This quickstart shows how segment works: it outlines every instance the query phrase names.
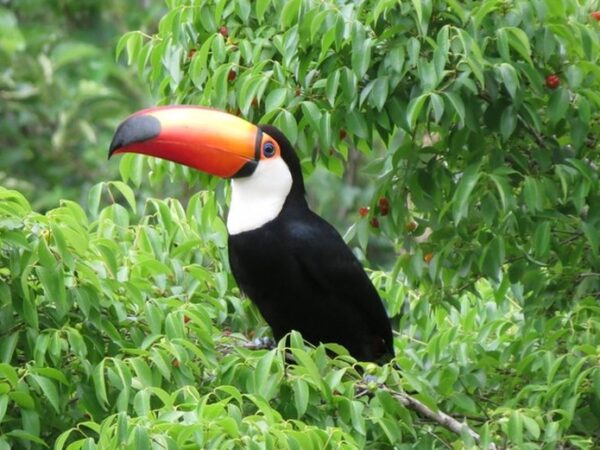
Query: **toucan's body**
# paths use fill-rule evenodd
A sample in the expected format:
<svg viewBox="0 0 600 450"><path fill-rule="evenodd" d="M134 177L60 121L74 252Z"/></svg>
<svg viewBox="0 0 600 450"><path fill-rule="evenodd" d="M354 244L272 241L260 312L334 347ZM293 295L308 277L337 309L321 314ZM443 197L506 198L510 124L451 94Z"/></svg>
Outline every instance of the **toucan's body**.
<svg viewBox="0 0 600 450"><path fill-rule="evenodd" d="M232 197L228 219L230 264L235 278L243 292L255 303L278 339L292 330L298 330L309 343L334 342L345 346L355 358L366 361L381 361L389 359L393 354L391 327L379 296L356 258L333 227L309 209L306 201L300 163L290 143L280 131L270 126L256 127L234 116L210 109L187 107L163 107L143 111L132 116L121 124L111 144L111 153L136 152L160 157L185 164L203 171L232 179Z"/></svg>

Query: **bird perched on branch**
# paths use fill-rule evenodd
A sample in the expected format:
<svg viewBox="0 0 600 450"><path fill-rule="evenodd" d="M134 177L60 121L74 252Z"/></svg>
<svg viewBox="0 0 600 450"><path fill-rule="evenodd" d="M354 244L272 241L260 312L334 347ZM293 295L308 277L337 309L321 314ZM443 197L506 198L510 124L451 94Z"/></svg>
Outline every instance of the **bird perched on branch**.
<svg viewBox="0 0 600 450"><path fill-rule="evenodd" d="M390 323L379 295L356 258L335 229L310 209L305 198L305 188L299 160L291 144L281 131L270 125L256 126L238 117L213 109L189 106L163 106L139 111L120 123L111 143L109 155L131 152L154 156L185 165L209 174L231 179L231 202L227 219L229 259L233 274L242 291L254 302L272 329L275 338L280 339L293 329L299 331L306 340L314 344L332 342L344 345L357 360L383 362L393 357L393 338Z"/></svg>

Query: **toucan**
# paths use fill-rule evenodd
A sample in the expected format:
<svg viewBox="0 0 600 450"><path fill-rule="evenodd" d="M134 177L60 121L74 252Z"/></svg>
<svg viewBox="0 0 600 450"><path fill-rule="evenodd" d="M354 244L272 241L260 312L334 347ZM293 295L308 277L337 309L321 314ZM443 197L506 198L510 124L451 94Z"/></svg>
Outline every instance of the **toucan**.
<svg viewBox="0 0 600 450"><path fill-rule="evenodd" d="M231 199L227 219L229 261L232 273L242 292L253 301L279 341L293 330L300 332L305 340L313 344L334 343L342 345L359 361L385 362L393 356L393 336L390 322L379 295L357 259L335 228L310 209L305 196L305 188L299 159L289 141L279 129L270 125L255 125L239 117L214 109L196 106L157 106L140 111L125 119L118 127L110 145L109 155L132 152L166 159L216 176L231 179Z"/></svg>

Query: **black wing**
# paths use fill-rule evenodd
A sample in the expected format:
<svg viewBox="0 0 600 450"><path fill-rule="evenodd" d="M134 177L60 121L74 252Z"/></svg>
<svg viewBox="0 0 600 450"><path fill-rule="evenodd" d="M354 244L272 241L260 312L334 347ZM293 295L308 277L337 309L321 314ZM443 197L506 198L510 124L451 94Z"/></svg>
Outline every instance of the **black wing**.
<svg viewBox="0 0 600 450"><path fill-rule="evenodd" d="M377 292L360 263L337 231L323 219L310 211L310 216L303 216L301 220L290 220L286 227L286 236L291 252L306 276L314 281L325 298L338 308L337 314L340 321L348 320L348 326L352 324L350 317L360 316L363 333L358 329L342 331L348 333L345 337L346 342L342 342L361 360L376 360L393 355L393 338L391 326L382 302Z"/></svg>

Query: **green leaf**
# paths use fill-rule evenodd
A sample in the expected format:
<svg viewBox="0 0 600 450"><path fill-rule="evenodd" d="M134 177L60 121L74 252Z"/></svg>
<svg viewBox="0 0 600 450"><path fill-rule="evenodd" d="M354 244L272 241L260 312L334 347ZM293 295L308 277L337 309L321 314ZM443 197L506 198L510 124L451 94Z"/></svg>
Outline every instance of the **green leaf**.
<svg viewBox="0 0 600 450"><path fill-rule="evenodd" d="M299 378L295 379L293 384L294 400L297 413L297 418L300 419L305 414L308 407L309 399L309 388L306 382Z"/></svg>
<svg viewBox="0 0 600 450"><path fill-rule="evenodd" d="M321 112L316 104L312 102L308 101L304 101L300 104L302 109L304 118L308 121L313 132L317 131L321 131L320 128Z"/></svg>
<svg viewBox="0 0 600 450"><path fill-rule="evenodd" d="M423 106L425 101L429 96L431 94L424 94L412 99L408 105L406 115L406 119L410 127L410 128L414 128L418 119Z"/></svg>
<svg viewBox="0 0 600 450"><path fill-rule="evenodd" d="M476 7L476 11L472 16L475 29L479 29L480 25L486 16L487 16L492 12L497 9L500 4L501 4L501 0L486 0L479 3Z"/></svg>
<svg viewBox="0 0 600 450"><path fill-rule="evenodd" d="M550 96L547 114L550 121L551 125L555 125L559 121L564 118L569 110L570 103L569 100L569 94L567 89L563 87L558 87Z"/></svg>
<svg viewBox="0 0 600 450"><path fill-rule="evenodd" d="M290 141L293 145L296 141L298 136L298 129L296 121L294 117L290 112L286 110L282 110L277 116L275 121L275 125L281 129L282 131Z"/></svg>
<svg viewBox="0 0 600 450"><path fill-rule="evenodd" d="M389 86L388 76L383 76L378 78L374 81L373 86L371 93L371 98L375 107L380 111L382 110L385 103L387 99Z"/></svg>
<svg viewBox="0 0 600 450"><path fill-rule="evenodd" d="M298 19L302 2L301 0L291 0L285 2L283 7L281 10L280 22L282 27L285 28L290 27L292 23L296 23Z"/></svg>
<svg viewBox="0 0 600 450"><path fill-rule="evenodd" d="M7 409L9 398L9 396L4 394L0 394L0 423L4 423L3 420L5 416Z"/></svg>
<svg viewBox="0 0 600 450"><path fill-rule="evenodd" d="M44 446L44 447L48 447L47 443L43 440L36 436L23 430L19 429L15 429L6 433L6 436L14 437L18 439L37 443Z"/></svg>
<svg viewBox="0 0 600 450"><path fill-rule="evenodd" d="M484 248L480 264L482 272L491 278L499 282L501 278L501 267L504 262L505 256L505 246L504 239L500 237L494 237Z"/></svg>
<svg viewBox="0 0 600 450"><path fill-rule="evenodd" d="M138 55L143 43L142 35L138 32L132 32L129 36L126 42L127 55L128 61L128 65L131 65Z"/></svg>
<svg viewBox="0 0 600 450"><path fill-rule="evenodd" d="M122 178L125 183L130 179L136 187L140 187L143 178L144 160L141 155L133 154L125 154L120 158L119 167L120 173Z"/></svg>
<svg viewBox="0 0 600 450"><path fill-rule="evenodd" d="M318 12L310 22L310 42L314 42L317 35L321 30L324 20L330 15L328 10Z"/></svg>
<svg viewBox="0 0 600 450"><path fill-rule="evenodd" d="M107 394L106 383L104 374L105 360L106 359L102 359L95 368L92 375L96 397L100 404L105 408L109 405Z"/></svg>
<svg viewBox="0 0 600 450"><path fill-rule="evenodd" d="M60 414L60 403L59 394L57 388L55 384L51 379L41 376L33 374L30 374L31 379L36 383L44 397L48 400L56 412Z"/></svg>
<svg viewBox="0 0 600 450"><path fill-rule="evenodd" d="M136 450L146 450L152 448L150 437L146 428L142 426L135 426L133 434L133 442Z"/></svg>
<svg viewBox="0 0 600 450"><path fill-rule="evenodd" d="M523 184L523 193L525 201L527 207L531 212L542 211L544 204L544 197L542 191L541 185L535 178L531 177L526 177Z"/></svg>
<svg viewBox="0 0 600 450"><path fill-rule="evenodd" d="M369 133L368 126L366 122L366 118L357 111L351 111L346 117L348 127L347 131L363 139L368 139Z"/></svg>
<svg viewBox="0 0 600 450"><path fill-rule="evenodd" d="M0 10L0 49L7 53L9 57L13 53L24 50L26 46L26 41L19 27L15 14L8 9L2 7Z"/></svg>
<svg viewBox="0 0 600 450"><path fill-rule="evenodd" d="M336 70L328 76L326 86L326 94L328 101L331 106L334 106L338 89L340 77L340 71Z"/></svg>
<svg viewBox="0 0 600 450"><path fill-rule="evenodd" d="M31 395L27 392L21 391L13 391L9 393L10 399L16 403L20 407L29 410L33 410L35 407L35 402Z"/></svg>
<svg viewBox="0 0 600 450"><path fill-rule="evenodd" d="M54 443L54 445L53 449L56 450L62 450L67 442L72 432L76 430L76 428L70 428L60 434Z"/></svg>
<svg viewBox="0 0 600 450"><path fill-rule="evenodd" d="M307 352L299 348L291 348L291 351L299 366L303 367L306 371L307 374L315 386L316 386L320 389L322 394L327 398L329 397L329 392L324 384L323 379L313 359L309 356Z"/></svg>
<svg viewBox="0 0 600 450"><path fill-rule="evenodd" d="M150 411L150 394L149 390L145 388L137 392L134 398L134 409L136 413L140 416L146 416Z"/></svg>
<svg viewBox="0 0 600 450"><path fill-rule="evenodd" d="M506 211L509 207L513 200L512 188L509 183L508 177L504 174L497 173L497 172L489 175L490 179L492 180L496 187L497 192L500 199L503 211Z"/></svg>
<svg viewBox="0 0 600 450"><path fill-rule="evenodd" d="M120 181L113 181L109 182L109 186L114 186L123 196L128 203L133 213L137 212L136 211L136 205L135 196L133 190L126 184Z"/></svg>
<svg viewBox="0 0 600 450"><path fill-rule="evenodd" d="M433 112L433 118L436 123L439 123L443 115L444 111L444 104L443 100L441 96L435 93L430 93L430 102L431 108Z"/></svg>
<svg viewBox="0 0 600 450"><path fill-rule="evenodd" d="M60 370L50 367L37 367L35 368L31 368L29 372L40 375L44 377L53 379L61 383L66 386L70 384L66 377Z"/></svg>
<svg viewBox="0 0 600 450"><path fill-rule="evenodd" d="M507 106L502 113L500 121L500 131L503 141L507 141L513 133L516 127L518 119L518 116L514 106L512 105Z"/></svg>
<svg viewBox="0 0 600 450"><path fill-rule="evenodd" d="M540 426L538 424L534 419L525 415L522 415L523 424L525 425L525 428L534 439L539 439L541 432Z"/></svg>
<svg viewBox="0 0 600 450"><path fill-rule="evenodd" d="M115 59L118 59L120 55L134 34L140 34L136 31L132 31L125 33L119 40L115 48Z"/></svg>
<svg viewBox="0 0 600 450"><path fill-rule="evenodd" d="M70 327L67 334L69 343L74 353L83 360L87 355L87 347L83 338L79 331L75 328Z"/></svg>
<svg viewBox="0 0 600 450"><path fill-rule="evenodd" d="M267 9L271 1L272 0L256 0L255 5L256 12L256 16L261 22L264 18L264 16Z"/></svg>
<svg viewBox="0 0 600 450"><path fill-rule="evenodd" d="M39 239L37 248L38 252L38 257L40 262L43 267L51 270L55 270L58 264L57 260L49 249L45 239Z"/></svg>
<svg viewBox="0 0 600 450"><path fill-rule="evenodd" d="M363 78L367 71L371 60L371 49L373 45L373 41L369 38L365 38L365 32L358 23L354 28L354 32L352 42L351 66L354 73L359 80Z"/></svg>
<svg viewBox="0 0 600 450"><path fill-rule="evenodd" d="M332 139L332 128L331 117L330 113L327 111L322 114L319 122L319 126L318 126L320 142L323 149L328 149L331 147ZM341 167L336 167L338 176L342 176L341 175L340 171L343 171L343 164L339 159L334 157L328 161L338 161Z"/></svg>
<svg viewBox="0 0 600 450"><path fill-rule="evenodd" d="M509 418L508 425L508 430L507 434L512 443L518 444L522 443L523 439L523 417L521 413L517 411L513 411Z"/></svg>
<svg viewBox="0 0 600 450"><path fill-rule="evenodd" d="M93 217L97 217L99 208L102 191L105 185L104 181L96 184L89 190L88 197L88 209Z"/></svg>
<svg viewBox="0 0 600 450"><path fill-rule="evenodd" d="M10 365L5 363L0 363L0 377L5 379L9 381L12 386L12 387L16 387L18 382L18 378L16 370Z"/></svg>
<svg viewBox="0 0 600 450"><path fill-rule="evenodd" d="M273 381L270 376L271 369L273 365L273 361L275 356L275 350L270 350L258 361L253 376L254 380L254 384L257 389L257 393L267 400L269 400L276 392L273 385Z"/></svg>
<svg viewBox="0 0 600 450"><path fill-rule="evenodd" d="M251 12L251 5L249 1L250 0L237 0L235 3L235 9L236 13L243 23L247 23Z"/></svg>
<svg viewBox="0 0 600 450"><path fill-rule="evenodd" d="M223 22L223 12L225 7L227 3L227 0L218 0L216 3L214 11L214 19L215 23L220 24Z"/></svg>
<svg viewBox="0 0 600 450"><path fill-rule="evenodd" d="M221 65L220 67L226 67L225 71L228 73L231 66L230 64L223 64L227 59L227 47L225 42L225 38L218 32L213 38L211 42L212 58L214 63Z"/></svg>
<svg viewBox="0 0 600 450"><path fill-rule="evenodd" d="M519 82L517 73L515 69L511 64L506 63L502 63L496 68L500 74L502 81L505 86L511 97L515 98L519 87Z"/></svg>
<svg viewBox="0 0 600 450"><path fill-rule="evenodd" d="M459 124L461 127L464 125L465 115L465 109L464 104L462 98L458 94L454 92L447 91L443 93L443 94L458 116L459 118Z"/></svg>
<svg viewBox="0 0 600 450"><path fill-rule="evenodd" d="M258 76L254 76L250 75L245 78L240 89L238 91L238 103L243 115L247 116L248 115L253 102L256 97L256 92L259 86L262 77Z"/></svg>
<svg viewBox="0 0 600 450"><path fill-rule="evenodd" d="M600 248L600 234L598 230L598 226L595 224L585 222L580 225L588 242L591 250L594 255L598 255Z"/></svg>
<svg viewBox="0 0 600 450"><path fill-rule="evenodd" d="M531 50L528 36L522 29L514 27L508 27L504 29L506 29L508 33L508 41L510 46L524 59L531 65L533 65L531 58Z"/></svg>
<svg viewBox="0 0 600 450"><path fill-rule="evenodd" d="M551 227L550 222L546 221L538 225L534 233L534 250L536 258L542 259L547 257L550 249Z"/></svg>
<svg viewBox="0 0 600 450"><path fill-rule="evenodd" d="M453 197L453 215L454 221L458 224L461 220L463 218L467 216L471 194L477 183L481 175L479 168L479 162L468 167L463 173Z"/></svg>
<svg viewBox="0 0 600 450"><path fill-rule="evenodd" d="M592 384L593 388L593 391L597 399L600 400L600 368L596 368L594 371Z"/></svg>
<svg viewBox="0 0 600 450"><path fill-rule="evenodd" d="M280 108L285 102L287 95L287 88L279 88L270 92L267 96L265 102L265 112L268 113L275 110Z"/></svg>

